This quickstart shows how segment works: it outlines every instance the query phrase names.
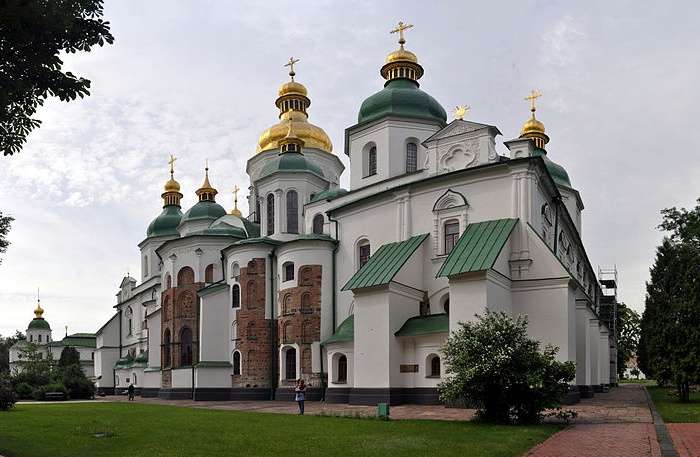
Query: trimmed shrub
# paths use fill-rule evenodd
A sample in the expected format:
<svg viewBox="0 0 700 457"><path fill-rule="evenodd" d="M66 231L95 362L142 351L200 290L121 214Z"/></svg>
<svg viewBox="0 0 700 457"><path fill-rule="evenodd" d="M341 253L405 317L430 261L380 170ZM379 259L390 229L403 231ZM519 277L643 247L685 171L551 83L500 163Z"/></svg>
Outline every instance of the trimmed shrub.
<svg viewBox="0 0 700 457"><path fill-rule="evenodd" d="M33 388L27 382L23 382L16 385L15 389L18 399L33 399Z"/></svg>
<svg viewBox="0 0 700 457"><path fill-rule="evenodd" d="M568 391L569 383L575 378L575 366L573 362L560 362L555 359L557 348L548 345L540 351L540 342L527 336L527 318L523 316L513 317L501 312L488 312L483 316L478 316L475 322L460 323L460 327L454 331L443 348L447 377L439 387L441 399L447 403L464 403L477 409L477 416L484 421L503 423L533 423L541 421L545 410L559 408L563 395Z"/></svg>
<svg viewBox="0 0 700 457"><path fill-rule="evenodd" d="M0 378L0 411L6 411L10 409L15 406L16 400L16 395L9 380L6 377L2 376Z"/></svg>
<svg viewBox="0 0 700 457"><path fill-rule="evenodd" d="M94 398L95 390L94 384L86 377L79 365L75 364L63 368L62 384L65 386L71 399L89 399Z"/></svg>

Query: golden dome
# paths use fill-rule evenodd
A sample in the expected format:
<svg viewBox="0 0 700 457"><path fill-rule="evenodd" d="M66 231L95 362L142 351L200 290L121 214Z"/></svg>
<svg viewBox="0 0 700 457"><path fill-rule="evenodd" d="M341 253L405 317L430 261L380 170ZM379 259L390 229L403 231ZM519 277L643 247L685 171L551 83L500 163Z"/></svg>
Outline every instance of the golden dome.
<svg viewBox="0 0 700 457"><path fill-rule="evenodd" d="M37 307L34 311L36 318L42 318L44 311L41 307L40 305L40 301L37 302Z"/></svg>
<svg viewBox="0 0 700 457"><path fill-rule="evenodd" d="M520 138L529 138L533 140L536 147L544 149L550 138L546 135L544 124L535 117L536 107L535 103L536 99L542 96L542 94L536 90L532 90L530 94L525 100L531 102L531 117L524 124L521 130Z"/></svg>
<svg viewBox="0 0 700 457"><path fill-rule="evenodd" d="M171 179L167 181L164 187L165 192L179 192L180 190L180 184L175 180L171 177Z"/></svg>
<svg viewBox="0 0 700 457"><path fill-rule="evenodd" d="M200 201L215 201L215 197L218 192L215 188L212 187L209 181L208 174L208 161L205 167L205 177L203 183L200 188L195 191L195 193L198 197Z"/></svg>
<svg viewBox="0 0 700 457"><path fill-rule="evenodd" d="M399 49L394 51L387 55L385 62L386 64L399 61L418 63L418 60L416 55L410 51L406 50L402 47Z"/></svg>
<svg viewBox="0 0 700 457"><path fill-rule="evenodd" d="M306 96L308 94L307 90L303 84L294 81L290 81L281 85L278 91L278 96L281 97L291 94Z"/></svg>
<svg viewBox="0 0 700 457"><path fill-rule="evenodd" d="M536 133L541 134L545 134L545 127L543 123L535 118L534 112L533 111L531 118L526 121L523 126L521 130L521 135L526 135Z"/></svg>
<svg viewBox="0 0 700 457"><path fill-rule="evenodd" d="M331 153L333 148L331 140L323 129L308 122L306 114L299 111L288 111L281 115L280 122L268 128L260 135L256 152L260 152L272 149L279 149L280 146L279 141L284 139L288 134L290 127L290 123L296 137L302 140L305 148L314 148L326 152Z"/></svg>

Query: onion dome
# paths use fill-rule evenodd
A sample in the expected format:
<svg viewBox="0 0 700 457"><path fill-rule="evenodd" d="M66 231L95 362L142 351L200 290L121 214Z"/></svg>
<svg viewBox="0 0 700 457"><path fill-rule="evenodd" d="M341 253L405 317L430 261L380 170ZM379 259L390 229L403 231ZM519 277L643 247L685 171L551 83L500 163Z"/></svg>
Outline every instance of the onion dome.
<svg viewBox="0 0 700 457"><path fill-rule="evenodd" d="M533 155L538 156L543 158L546 167L550 175L556 184L563 187L572 188L568 173L564 167L554 162L547 157L547 152L544 146L549 142L549 138L545 132L545 125L535 117L536 108L535 102L542 94L535 90L532 90L530 95L524 99L531 102L531 117L524 124L521 130L520 138L526 138L530 139L534 142L535 148Z"/></svg>
<svg viewBox="0 0 700 457"><path fill-rule="evenodd" d="M34 311L35 317L28 325L28 329L33 329L50 330L50 325L43 317L44 310L40 305L40 300L37 301L37 307Z"/></svg>
<svg viewBox="0 0 700 457"><path fill-rule="evenodd" d="M170 179L166 182L162 196L164 204L162 213L153 220L147 230L147 237L174 235L178 235L177 229L182 217L180 202L183 196L180 192L180 185L174 178L174 163L176 158L171 155L169 160L170 168Z"/></svg>
<svg viewBox="0 0 700 457"><path fill-rule="evenodd" d="M221 217L214 221L206 231L207 234L216 235L224 235L235 236L241 238L245 238L258 237L260 234L260 228L259 224L254 223L245 218L229 214Z"/></svg>
<svg viewBox="0 0 700 457"><path fill-rule="evenodd" d="M208 176L208 165L205 168L205 178L201 187L195 191L199 201L185 213L182 219L181 224L185 223L186 221L200 219L216 219L226 214L226 210L222 206L215 202L215 197L218 192L216 189L211 186Z"/></svg>
<svg viewBox="0 0 700 457"><path fill-rule="evenodd" d="M256 152L260 152L280 148L279 142L288 134L288 123L292 123L296 134L304 143L307 148L312 148L331 153L333 148L331 140L323 129L308 122L307 110L311 102L306 88L300 83L294 81L294 65L299 59L290 58L289 64L284 65L290 67L289 75L291 80L281 85L278 91L278 97L275 103L280 111L279 117L280 122L268 128L260 135Z"/></svg>
<svg viewBox="0 0 700 457"><path fill-rule="evenodd" d="M424 71L415 54L404 48L405 41L403 31L414 26L404 24L400 22L398 27L390 32L400 34L399 42L400 48L390 53L380 71L383 78L387 80L383 89L369 97L362 103L358 116L358 124L370 122L388 116L394 116L425 120L436 123L441 126L446 125L447 114L443 107L430 95L419 89L418 81L423 75Z"/></svg>

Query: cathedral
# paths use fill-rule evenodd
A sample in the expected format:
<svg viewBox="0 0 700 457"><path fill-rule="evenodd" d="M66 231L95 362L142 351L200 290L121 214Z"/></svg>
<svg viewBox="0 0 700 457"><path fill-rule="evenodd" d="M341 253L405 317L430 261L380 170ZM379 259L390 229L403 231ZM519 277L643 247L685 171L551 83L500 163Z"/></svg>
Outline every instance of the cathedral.
<svg viewBox="0 0 700 457"><path fill-rule="evenodd" d="M570 390L572 402L614 383L615 366L613 340L597 313L602 292L580 236L584 205L566 170L551 159L544 124L536 118L536 90L529 95L530 114L517 137L497 147L498 127L463 119L467 107L459 107L451 123L443 106L419 86L424 70L415 54L406 48L404 32L412 26L401 23L395 30L400 46L388 55L379 71L385 85L361 103L356 123L346 128L342 150L349 160L349 190L338 187L344 167L324 130L308 121L311 102L307 88L295 79L294 58L288 62L290 80L280 85L275 103L280 119L260 135L254 155L247 161L249 215L244 217L235 205L228 213L216 200L217 191L206 167L195 205L182 212L183 190L175 178L173 156L162 196L164 209L150 224L140 245L141 278L125 277L120 284L114 315L96 332L95 374L98 391L111 395L133 384L141 396L169 399L222 400L292 400L294 381L302 377L310 387L306 399L355 404L439 403L437 387L446 374L441 349L452 330L487 310L528 315L530 336L559 348L559 360L576 362L576 379Z"/></svg>

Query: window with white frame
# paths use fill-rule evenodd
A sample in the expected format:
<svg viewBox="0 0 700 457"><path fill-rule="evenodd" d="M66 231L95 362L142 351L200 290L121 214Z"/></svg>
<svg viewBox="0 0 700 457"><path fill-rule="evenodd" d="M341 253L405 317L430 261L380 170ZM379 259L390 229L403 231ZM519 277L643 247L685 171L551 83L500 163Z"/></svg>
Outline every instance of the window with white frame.
<svg viewBox="0 0 700 457"><path fill-rule="evenodd" d="M468 204L466 198L460 193L449 189L440 196L436 201L433 207L434 226L433 233L433 252L435 257L444 256L450 253L456 244L462 231L464 230L467 224L467 216Z"/></svg>
<svg viewBox="0 0 700 457"><path fill-rule="evenodd" d="M444 254L446 255L451 253L455 246L458 240L460 233L460 229L458 220L448 220L444 225Z"/></svg>
<svg viewBox="0 0 700 457"><path fill-rule="evenodd" d="M363 239L357 243L357 268L358 270L364 266L368 262L371 255L371 246L369 240Z"/></svg>
<svg viewBox="0 0 700 457"><path fill-rule="evenodd" d="M418 159L417 155L418 153L418 149L417 144L413 142L409 142L406 146L406 173L415 173L417 170L417 163Z"/></svg>

